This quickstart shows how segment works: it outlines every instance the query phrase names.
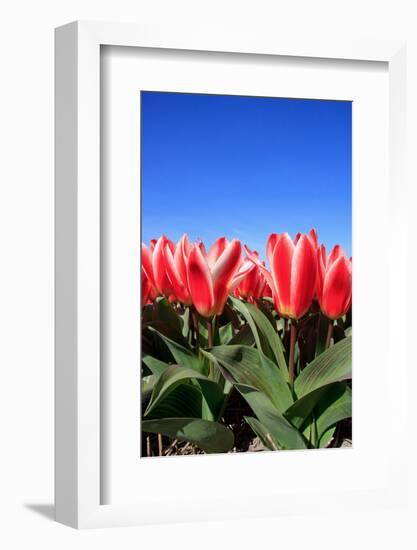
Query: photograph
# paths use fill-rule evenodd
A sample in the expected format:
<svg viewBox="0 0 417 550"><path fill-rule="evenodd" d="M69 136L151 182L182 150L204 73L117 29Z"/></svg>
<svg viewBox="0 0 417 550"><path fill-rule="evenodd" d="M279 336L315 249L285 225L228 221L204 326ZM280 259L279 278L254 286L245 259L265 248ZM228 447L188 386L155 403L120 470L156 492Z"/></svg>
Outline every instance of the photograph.
<svg viewBox="0 0 417 550"><path fill-rule="evenodd" d="M228 453L350 448L354 445L352 434L352 101L185 93L140 91L140 177L141 217L140 314L141 362L140 366L141 424L140 454L142 458Z"/></svg>

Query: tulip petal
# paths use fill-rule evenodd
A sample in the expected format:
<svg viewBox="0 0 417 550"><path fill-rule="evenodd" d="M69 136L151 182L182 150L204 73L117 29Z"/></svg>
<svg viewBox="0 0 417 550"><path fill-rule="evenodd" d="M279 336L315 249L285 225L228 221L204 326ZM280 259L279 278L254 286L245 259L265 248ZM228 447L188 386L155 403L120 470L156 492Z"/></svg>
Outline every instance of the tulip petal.
<svg viewBox="0 0 417 550"><path fill-rule="evenodd" d="M152 253L150 249L144 244L142 244L142 258L141 256L142 264L142 268L145 273L147 278L152 286L155 286L152 263Z"/></svg>
<svg viewBox="0 0 417 550"><path fill-rule="evenodd" d="M157 241L152 255L152 264L155 282L157 288L162 295L169 297L172 292L172 286L166 273L164 253L165 246L168 245L172 250L176 249L174 243L162 235Z"/></svg>
<svg viewBox="0 0 417 550"><path fill-rule="evenodd" d="M273 280L271 274L268 270L264 264L259 258L256 252L251 251L245 244L244 249L246 254L249 260L251 261L257 266L261 269L263 276L264 276L267 283L270 287L271 289L275 287L274 286Z"/></svg>
<svg viewBox="0 0 417 550"><path fill-rule="evenodd" d="M210 248L207 254L207 261L210 268L212 270L216 262L225 249L228 243L227 239L224 237L219 237L213 244Z"/></svg>
<svg viewBox="0 0 417 550"><path fill-rule="evenodd" d="M336 319L344 315L350 306L352 291L352 272L350 263L345 256L341 256L335 260L326 273L324 284L322 297L320 305L324 314L331 319Z"/></svg>
<svg viewBox="0 0 417 550"><path fill-rule="evenodd" d="M201 315L205 317L209 317L213 315L214 309L214 296L212 279L207 262L199 246L195 244L190 251L187 264L188 286L194 306Z"/></svg>
<svg viewBox="0 0 417 550"><path fill-rule="evenodd" d="M302 234L294 250L291 269L291 303L292 315L297 319L303 316L307 312L311 305L315 290L317 266L316 251L314 246L309 236Z"/></svg>
<svg viewBox="0 0 417 550"><path fill-rule="evenodd" d="M313 228L312 228L309 233L309 235L315 249L319 248L318 247L318 238L317 231Z"/></svg>
<svg viewBox="0 0 417 550"><path fill-rule="evenodd" d="M270 268L272 265L272 261L274 249L279 239L280 235L275 233L272 233L268 238L266 248L266 253Z"/></svg>
<svg viewBox="0 0 417 550"><path fill-rule="evenodd" d="M142 269L141 285L142 301L142 307L148 303L149 302L149 298L151 287L149 280L144 270Z"/></svg>
<svg viewBox="0 0 417 550"><path fill-rule="evenodd" d="M234 238L226 247L215 263L212 272L212 276L214 291L214 298L217 315L221 313L232 285L232 282L241 263L241 255L242 249L240 241Z"/></svg>
<svg viewBox="0 0 417 550"><path fill-rule="evenodd" d="M198 245L204 257L207 257L207 253L205 247L205 246L202 240L200 238Z"/></svg>
<svg viewBox="0 0 417 550"><path fill-rule="evenodd" d="M317 297L320 302L322 294L325 274L326 270L327 260L326 249L323 243L319 248L317 252L317 270L316 291Z"/></svg>
<svg viewBox="0 0 417 550"><path fill-rule="evenodd" d="M170 248L168 244L166 244L164 252L165 258L165 262L166 272L169 279L174 292L173 292L177 300L181 302L185 305L191 305L191 301L187 286L183 283L181 275L178 271L174 261L174 257Z"/></svg>
<svg viewBox="0 0 417 550"><path fill-rule="evenodd" d="M272 258L271 269L273 284L272 289L276 306L281 314L285 316L290 316L291 312L291 266L295 247L292 240L288 234L284 233L280 237L275 246Z"/></svg>
<svg viewBox="0 0 417 550"><path fill-rule="evenodd" d="M191 248L188 237L185 233L178 243L175 250L174 257L175 266L180 278L184 285L188 287L187 274L187 259Z"/></svg>
<svg viewBox="0 0 417 550"><path fill-rule="evenodd" d="M257 266L252 262L248 260L243 262L237 273L233 277L232 282L229 289L233 290L242 283L242 284L246 283L247 279L251 277L251 273L257 270ZM245 286L240 289L242 291L242 295L246 295L245 292Z"/></svg>
<svg viewBox="0 0 417 550"><path fill-rule="evenodd" d="M327 266L329 267L339 258L343 256L344 258L345 254L344 251L340 245L335 245L330 254L329 255L327 262Z"/></svg>

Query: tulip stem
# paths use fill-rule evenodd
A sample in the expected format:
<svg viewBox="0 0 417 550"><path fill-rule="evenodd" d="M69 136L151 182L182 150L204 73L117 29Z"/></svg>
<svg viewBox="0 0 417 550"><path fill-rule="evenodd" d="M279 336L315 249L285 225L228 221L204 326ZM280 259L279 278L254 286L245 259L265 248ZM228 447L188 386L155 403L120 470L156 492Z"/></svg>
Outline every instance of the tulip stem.
<svg viewBox="0 0 417 550"><path fill-rule="evenodd" d="M198 352L200 346L200 342L199 327L198 315L196 311L192 311L192 316L195 334L195 341L196 351Z"/></svg>
<svg viewBox="0 0 417 550"><path fill-rule="evenodd" d="M292 321L291 324L290 345L289 360L289 381L290 385L293 385L294 381L294 363L295 349L297 333L295 322Z"/></svg>
<svg viewBox="0 0 417 550"><path fill-rule="evenodd" d="M333 334L333 322L332 320L329 324L327 334L326 340L325 349L328 349L330 346L331 341Z"/></svg>
<svg viewBox="0 0 417 550"><path fill-rule="evenodd" d="M208 340L208 346L209 348L213 347L213 326L212 321L213 320L209 319L207 321Z"/></svg>

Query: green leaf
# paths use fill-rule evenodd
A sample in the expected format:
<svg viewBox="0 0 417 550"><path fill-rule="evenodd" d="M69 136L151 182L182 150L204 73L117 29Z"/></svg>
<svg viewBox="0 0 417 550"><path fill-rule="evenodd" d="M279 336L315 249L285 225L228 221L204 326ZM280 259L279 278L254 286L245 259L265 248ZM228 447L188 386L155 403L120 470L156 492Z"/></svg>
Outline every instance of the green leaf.
<svg viewBox="0 0 417 550"><path fill-rule="evenodd" d="M248 303L244 303L238 299L231 297L233 305L243 316L249 325L253 333L257 347L261 351L270 359L276 363L285 377L288 377L288 371L285 359L283 347L282 343L275 329L271 324L269 320L262 311L253 305Z"/></svg>
<svg viewBox="0 0 417 550"><path fill-rule="evenodd" d="M265 394L248 385L236 384L235 386L251 407L257 418L264 428L279 445L280 449L303 449L307 448L307 444L301 433L287 421L284 417L274 406Z"/></svg>
<svg viewBox="0 0 417 550"><path fill-rule="evenodd" d="M192 418L166 418L158 420L159 419L142 421L142 431L149 433L159 433L174 439L184 440L198 445L205 453L225 453L232 449L234 442L234 437L233 432L221 424L205 420Z"/></svg>
<svg viewBox="0 0 417 550"><path fill-rule="evenodd" d="M168 363L161 361L158 359L150 355L146 355L142 357L142 361L149 369L154 375L160 375L169 365Z"/></svg>
<svg viewBox="0 0 417 550"><path fill-rule="evenodd" d="M328 429L333 426L338 422L352 416L352 392L350 387L345 383L339 383L337 384L333 384L331 388L327 393L324 399L319 401L315 411L317 428L319 440L319 442Z"/></svg>
<svg viewBox="0 0 417 550"><path fill-rule="evenodd" d="M346 380L351 378L351 373L352 337L349 336L329 348L310 363L300 374L295 381L294 387L297 397L300 398L313 391L334 382Z"/></svg>
<svg viewBox="0 0 417 550"><path fill-rule="evenodd" d="M196 418L201 418L203 405L203 396L200 388L190 383L182 383L177 386L162 399L156 406L152 408L152 413L147 415L146 419L179 417Z"/></svg>
<svg viewBox="0 0 417 550"><path fill-rule="evenodd" d="M148 376L142 377L141 384L141 388L142 396L144 397L151 393L158 378L158 375L153 374Z"/></svg>
<svg viewBox="0 0 417 550"><path fill-rule="evenodd" d="M324 432L320 439L319 438L319 443L318 447L321 448L327 447L332 439L336 428L335 426L332 426Z"/></svg>
<svg viewBox="0 0 417 550"><path fill-rule="evenodd" d="M266 395L280 412L284 412L293 402L291 390L279 368L259 350L251 347L235 345L227 345L225 346L215 346L208 352L203 350L202 353L213 356L218 362L226 379L227 379L233 384L243 384L252 386Z"/></svg>
<svg viewBox="0 0 417 550"><path fill-rule="evenodd" d="M299 429L301 429L306 421L310 416L320 399L324 398L329 390L330 384L317 389L309 393L297 400L286 410L284 415L293 425Z"/></svg>
<svg viewBox="0 0 417 550"><path fill-rule="evenodd" d="M233 327L231 322L230 322L225 325L219 328L219 336L220 344L226 344L233 338L234 334Z"/></svg>
<svg viewBox="0 0 417 550"><path fill-rule="evenodd" d="M223 392L221 387L217 384L209 380L203 375L191 369L175 365L170 365L160 376L156 382L153 389L151 399L145 412L145 416L152 415L154 410L168 394L174 390L178 385L191 380L195 381L202 393L204 406L203 409L205 416L211 419L217 418L219 412L223 402Z"/></svg>
<svg viewBox="0 0 417 550"><path fill-rule="evenodd" d="M180 344L174 341L162 334L153 327L149 327L150 330L158 335L168 348L173 357L176 364L189 368L201 373L205 374L205 366L203 362L198 359L191 351Z"/></svg>
<svg viewBox="0 0 417 550"><path fill-rule="evenodd" d="M252 330L248 324L244 324L240 329L228 343L230 345L240 345L253 346L255 342L254 336Z"/></svg>
<svg viewBox="0 0 417 550"><path fill-rule="evenodd" d="M262 443L267 449L274 450L280 450L279 443L276 439L274 439L270 433L257 419L253 417L249 417L245 416L245 420L249 425L254 432L256 436L260 439Z"/></svg>

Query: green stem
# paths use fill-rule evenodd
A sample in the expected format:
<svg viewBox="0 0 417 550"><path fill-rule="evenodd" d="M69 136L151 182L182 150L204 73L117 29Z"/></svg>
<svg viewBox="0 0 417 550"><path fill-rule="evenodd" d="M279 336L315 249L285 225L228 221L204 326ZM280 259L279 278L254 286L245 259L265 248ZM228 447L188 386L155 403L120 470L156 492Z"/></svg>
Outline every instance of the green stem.
<svg viewBox="0 0 417 550"><path fill-rule="evenodd" d="M325 349L328 349L330 346L331 341L333 334L333 321L330 321L328 328L326 340Z"/></svg>
<svg viewBox="0 0 417 550"><path fill-rule="evenodd" d="M193 321L195 336L196 343L196 347L197 355L199 350L200 344L199 325L198 315L195 309L192 313L192 317Z"/></svg>
<svg viewBox="0 0 417 550"><path fill-rule="evenodd" d="M295 324L295 322L291 321L290 347L289 358L289 381L290 385L293 385L294 381L294 365L295 347L297 334L297 330Z"/></svg>
<svg viewBox="0 0 417 550"><path fill-rule="evenodd" d="M209 348L213 347L213 323L211 319L208 319L207 321L208 339L208 346Z"/></svg>

